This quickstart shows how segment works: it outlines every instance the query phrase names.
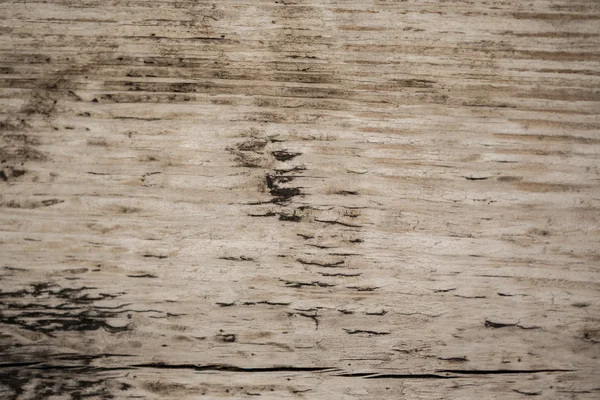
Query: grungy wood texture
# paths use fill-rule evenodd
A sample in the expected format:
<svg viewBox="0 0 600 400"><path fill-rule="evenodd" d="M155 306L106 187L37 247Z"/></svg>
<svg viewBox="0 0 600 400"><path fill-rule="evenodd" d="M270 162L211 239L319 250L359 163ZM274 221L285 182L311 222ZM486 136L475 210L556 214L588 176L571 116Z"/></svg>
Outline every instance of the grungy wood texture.
<svg viewBox="0 0 600 400"><path fill-rule="evenodd" d="M489 0L485 1L283 0L208 1L200 0L31 0L0 2L0 128L0 399L198 399L202 398L333 399L581 399L600 398L600 179L600 2L593 0Z"/></svg>

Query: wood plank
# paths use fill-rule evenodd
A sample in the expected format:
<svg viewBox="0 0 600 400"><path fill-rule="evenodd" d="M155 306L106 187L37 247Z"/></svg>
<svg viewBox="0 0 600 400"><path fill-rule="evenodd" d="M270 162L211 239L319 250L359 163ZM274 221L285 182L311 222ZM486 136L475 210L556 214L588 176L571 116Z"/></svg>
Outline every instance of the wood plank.
<svg viewBox="0 0 600 400"><path fill-rule="evenodd" d="M11 399L67 398L122 399L242 398L379 399L518 399L534 395L550 399L598 399L600 254L600 120L600 2L589 0L491 0L486 2L314 0L245 1L53 0L0 2L0 397Z"/></svg>

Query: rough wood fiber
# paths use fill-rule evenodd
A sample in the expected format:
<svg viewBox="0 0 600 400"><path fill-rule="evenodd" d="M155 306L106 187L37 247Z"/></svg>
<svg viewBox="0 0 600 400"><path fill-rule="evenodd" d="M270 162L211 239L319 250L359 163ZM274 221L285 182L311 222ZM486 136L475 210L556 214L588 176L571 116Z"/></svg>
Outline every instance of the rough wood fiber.
<svg viewBox="0 0 600 400"><path fill-rule="evenodd" d="M599 397L599 308L600 2L593 0L384 1L380 0L184 1L126 0L0 1L0 109L2 113L0 148L0 397L10 399L189 399L195 398L416 399L519 399L536 395L548 399L590 399Z"/></svg>

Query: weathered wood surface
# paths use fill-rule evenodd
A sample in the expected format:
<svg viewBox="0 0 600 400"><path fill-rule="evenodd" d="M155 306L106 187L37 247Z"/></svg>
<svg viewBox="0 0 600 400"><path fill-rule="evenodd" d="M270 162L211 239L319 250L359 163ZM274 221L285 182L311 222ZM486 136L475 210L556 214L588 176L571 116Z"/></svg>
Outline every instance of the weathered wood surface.
<svg viewBox="0 0 600 400"><path fill-rule="evenodd" d="M246 398L367 399L517 399L537 395L549 399L588 399L600 397L599 361L600 81L600 2L594 0L384 1L283 0L279 1L31 0L0 2L1 191L0 204L0 397L10 399Z"/></svg>

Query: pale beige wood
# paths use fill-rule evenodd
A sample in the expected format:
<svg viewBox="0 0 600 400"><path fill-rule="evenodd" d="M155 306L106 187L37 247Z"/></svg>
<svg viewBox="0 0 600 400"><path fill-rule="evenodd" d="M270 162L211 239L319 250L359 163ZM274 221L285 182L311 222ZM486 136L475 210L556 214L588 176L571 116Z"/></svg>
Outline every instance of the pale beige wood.
<svg viewBox="0 0 600 400"><path fill-rule="evenodd" d="M259 398L356 399L517 399L535 395L549 399L590 399L599 397L599 294L600 3L594 0L389 1L329 0L237 1L55 0L0 2L0 109L2 113L0 204L0 397L11 399L132 399Z"/></svg>

